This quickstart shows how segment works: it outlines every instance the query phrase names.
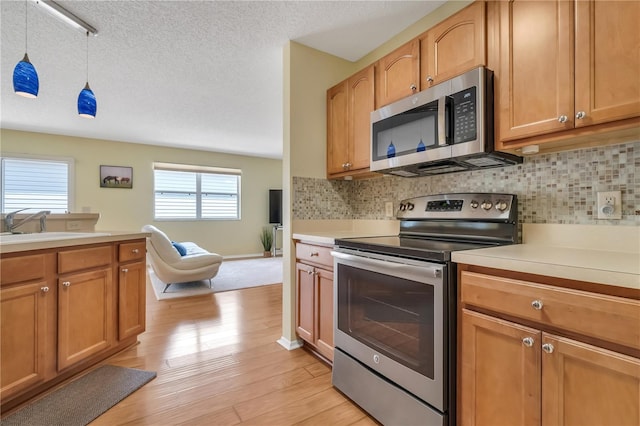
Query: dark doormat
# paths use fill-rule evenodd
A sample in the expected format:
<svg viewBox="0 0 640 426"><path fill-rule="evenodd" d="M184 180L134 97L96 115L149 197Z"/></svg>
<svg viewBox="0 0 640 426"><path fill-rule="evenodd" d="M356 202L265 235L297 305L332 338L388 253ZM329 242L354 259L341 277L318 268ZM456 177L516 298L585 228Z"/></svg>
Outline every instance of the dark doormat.
<svg viewBox="0 0 640 426"><path fill-rule="evenodd" d="M157 376L155 372L108 365L104 365L69 383L1 420L0 424L4 426L15 425L44 426L56 425L73 426L77 425L85 426L113 406Z"/></svg>

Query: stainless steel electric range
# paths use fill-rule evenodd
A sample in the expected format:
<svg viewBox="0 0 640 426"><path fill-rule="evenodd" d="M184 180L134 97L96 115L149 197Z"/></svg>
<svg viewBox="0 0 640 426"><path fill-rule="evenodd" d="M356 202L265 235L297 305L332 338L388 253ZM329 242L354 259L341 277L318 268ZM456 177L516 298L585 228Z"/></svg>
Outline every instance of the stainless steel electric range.
<svg viewBox="0 0 640 426"><path fill-rule="evenodd" d="M383 424L396 425L455 425L456 307L456 264L451 262L451 253L455 251L517 243L517 197L511 194L481 193L452 193L417 197L405 200L399 206L397 217L400 221L400 235L337 240L334 252L335 296L335 347L332 384Z"/></svg>

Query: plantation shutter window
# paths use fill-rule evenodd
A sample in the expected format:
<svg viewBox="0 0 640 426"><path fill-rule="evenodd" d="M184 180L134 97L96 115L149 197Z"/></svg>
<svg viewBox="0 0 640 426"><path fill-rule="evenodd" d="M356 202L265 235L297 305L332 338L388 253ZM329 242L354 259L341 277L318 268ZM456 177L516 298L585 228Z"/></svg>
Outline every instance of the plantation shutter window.
<svg viewBox="0 0 640 426"><path fill-rule="evenodd" d="M48 210L52 213L65 213L71 210L70 186L73 160L69 159L60 160L2 157L1 162L1 196L2 212L7 213L21 209Z"/></svg>
<svg viewBox="0 0 640 426"><path fill-rule="evenodd" d="M240 192L241 170L211 167L158 163L154 163L154 197L155 219L212 219L235 220L240 219L239 196Z"/></svg>

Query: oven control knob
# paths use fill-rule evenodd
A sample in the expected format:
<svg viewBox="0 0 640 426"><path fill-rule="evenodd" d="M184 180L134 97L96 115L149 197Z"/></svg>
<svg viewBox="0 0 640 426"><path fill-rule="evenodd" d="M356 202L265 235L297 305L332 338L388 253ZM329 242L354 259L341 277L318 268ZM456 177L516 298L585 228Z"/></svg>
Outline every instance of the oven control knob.
<svg viewBox="0 0 640 426"><path fill-rule="evenodd" d="M479 205L479 204L476 200L472 200L470 203L470 207L473 209L476 209Z"/></svg>
<svg viewBox="0 0 640 426"><path fill-rule="evenodd" d="M373 356L373 360L375 364L379 364L380 360L380 358L378 354L374 354Z"/></svg>
<svg viewBox="0 0 640 426"><path fill-rule="evenodd" d="M505 201L501 200L500 200L496 202L495 208L500 211L503 212L507 209L508 205Z"/></svg>
<svg viewBox="0 0 640 426"><path fill-rule="evenodd" d="M406 204L406 210L411 211L415 208L414 204L409 202L409 203Z"/></svg>
<svg viewBox="0 0 640 426"><path fill-rule="evenodd" d="M483 209L487 211L491 209L493 205L491 201L486 200L482 202L481 207Z"/></svg>
<svg viewBox="0 0 640 426"><path fill-rule="evenodd" d="M400 211L405 211L406 209L406 205L404 203L400 203L399 208Z"/></svg>

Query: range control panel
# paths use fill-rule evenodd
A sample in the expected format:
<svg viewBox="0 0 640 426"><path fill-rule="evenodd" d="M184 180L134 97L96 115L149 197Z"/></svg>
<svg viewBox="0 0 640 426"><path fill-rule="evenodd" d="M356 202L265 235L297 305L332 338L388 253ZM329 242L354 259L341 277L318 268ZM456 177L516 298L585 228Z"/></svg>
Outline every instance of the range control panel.
<svg viewBox="0 0 640 426"><path fill-rule="evenodd" d="M447 219L490 220L510 221L517 219L517 197L513 194L489 193L454 193L448 194L429 195L407 199L401 202L397 211L396 217L400 220Z"/></svg>

